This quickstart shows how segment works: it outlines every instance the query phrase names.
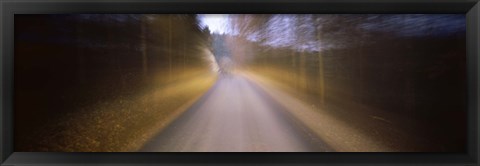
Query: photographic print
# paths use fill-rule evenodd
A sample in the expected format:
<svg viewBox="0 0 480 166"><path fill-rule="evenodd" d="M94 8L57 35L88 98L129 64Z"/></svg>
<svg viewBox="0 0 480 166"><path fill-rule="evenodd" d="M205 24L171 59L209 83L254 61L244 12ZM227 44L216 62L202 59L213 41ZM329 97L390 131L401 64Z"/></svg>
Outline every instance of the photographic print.
<svg viewBox="0 0 480 166"><path fill-rule="evenodd" d="M14 29L14 146L15 152L465 152L467 133L466 23L464 14L16 14Z"/></svg>

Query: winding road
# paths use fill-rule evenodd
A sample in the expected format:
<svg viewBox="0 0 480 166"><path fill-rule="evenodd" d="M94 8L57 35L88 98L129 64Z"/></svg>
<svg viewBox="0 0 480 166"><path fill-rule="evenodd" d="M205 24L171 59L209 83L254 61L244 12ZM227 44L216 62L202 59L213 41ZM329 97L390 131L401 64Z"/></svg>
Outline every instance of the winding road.
<svg viewBox="0 0 480 166"><path fill-rule="evenodd" d="M292 152L299 151L303 152L310 151L332 151L332 148L314 134L309 128L305 126L290 113L290 111L280 105L273 97L254 82L240 75L230 74L220 76L214 86L202 97L185 112L146 144L140 151L147 152Z"/></svg>

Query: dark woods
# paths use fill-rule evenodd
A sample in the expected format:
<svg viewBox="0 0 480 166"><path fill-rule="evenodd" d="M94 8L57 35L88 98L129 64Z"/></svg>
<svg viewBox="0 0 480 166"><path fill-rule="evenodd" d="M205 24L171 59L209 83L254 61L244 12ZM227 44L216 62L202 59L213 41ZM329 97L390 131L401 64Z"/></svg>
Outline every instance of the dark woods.
<svg viewBox="0 0 480 166"><path fill-rule="evenodd" d="M238 15L231 18L231 30L237 34L216 35L205 29L200 28L197 16L193 15L15 15L14 97L15 127L15 151L135 151L148 140L169 121L180 107L206 92L213 84L216 76L212 70L223 57L229 57L239 69L248 70L272 80L314 107L324 109L358 129L370 134L371 126L363 126L365 119L374 120L379 117L387 117L386 123L396 123L387 119L393 117L406 120L398 124L390 124L432 140L431 144L410 148L419 151L464 151L466 138L466 57L464 21L456 16L442 16L420 19L427 16L377 15L316 15L305 17L301 15L290 15L288 19L277 15ZM453 24L461 27L452 27L451 20L461 20ZM395 147L395 141L389 145Z"/></svg>
<svg viewBox="0 0 480 166"><path fill-rule="evenodd" d="M421 148L427 151L443 150L464 151L466 139L466 53L465 20L455 15L421 16L423 15L313 15L307 19L301 15L291 15L287 21L283 20L278 22L291 22L295 39L289 39L283 35L290 28L282 28L281 24L274 28L268 27L265 23L276 21L275 15L264 15L256 17L239 16L234 19L240 35L247 36L256 33L257 43L240 38L234 39L249 50L256 50L247 65L250 69L293 89L304 96L303 101L309 101L315 107L319 107L336 114L340 117L371 116L371 120L382 120L375 116L388 117L394 119L401 117L406 120L395 125L435 141ZM276 48L269 47L269 41L284 38L282 47ZM353 118L343 120L355 126L363 126L366 122ZM322 52L309 47L310 41L321 41L315 45L322 47ZM367 110L380 110L386 115L378 115ZM358 127L368 133L375 129L367 127ZM393 122L384 120L388 124Z"/></svg>
<svg viewBox="0 0 480 166"><path fill-rule="evenodd" d="M109 133L109 129L105 129L94 135L83 135L81 130L87 129L71 127L74 125L107 125L102 122L93 123L88 121L79 122L72 124L64 124L60 119L65 117L67 113L83 111L82 115L94 111L87 106L108 103L126 106L128 102L136 102L128 97L152 92L157 87L165 87L209 71L208 63L203 60L208 34L203 32L198 28L195 15L100 15L23 15L15 16L15 151L46 151L65 150L69 151L112 150L122 150L122 148L108 149L108 143L100 146L106 146L107 149L74 148L70 149L64 147L72 146L76 143L90 144L88 142L72 141L70 137L89 137L94 140L100 140L107 136L99 133ZM128 119L129 115L122 115L120 110L115 110L117 115L112 115L110 121L120 121L115 123L123 127L129 126L117 119L124 118ZM120 132L109 135L120 141ZM105 118L90 115L84 119ZM70 136L62 131L71 130ZM127 108L126 112L135 110Z"/></svg>

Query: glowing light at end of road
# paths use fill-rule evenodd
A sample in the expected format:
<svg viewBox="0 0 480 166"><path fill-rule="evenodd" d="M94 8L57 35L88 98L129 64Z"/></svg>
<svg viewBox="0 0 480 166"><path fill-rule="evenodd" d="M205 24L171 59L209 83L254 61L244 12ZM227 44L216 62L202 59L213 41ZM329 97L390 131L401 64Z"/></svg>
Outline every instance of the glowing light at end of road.
<svg viewBox="0 0 480 166"><path fill-rule="evenodd" d="M211 32L212 33L225 34L230 32L229 28L232 27L228 18L229 16L226 14L201 14L197 16L199 16L200 24L201 28L206 28L208 27Z"/></svg>

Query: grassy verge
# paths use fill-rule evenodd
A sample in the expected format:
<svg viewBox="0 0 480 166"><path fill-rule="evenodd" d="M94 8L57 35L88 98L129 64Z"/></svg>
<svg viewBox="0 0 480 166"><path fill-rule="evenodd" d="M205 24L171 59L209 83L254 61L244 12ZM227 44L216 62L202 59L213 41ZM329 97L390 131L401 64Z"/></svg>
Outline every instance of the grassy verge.
<svg viewBox="0 0 480 166"><path fill-rule="evenodd" d="M191 105L198 98L211 87L216 79L214 75L202 73L193 74L193 76L172 82L168 84L157 87L146 93L128 97L118 97L82 108L79 110L68 114L59 120L47 124L39 130L39 138L43 138L35 147L34 151L84 152L124 152L135 151L142 147L145 143L173 120Z"/></svg>
<svg viewBox="0 0 480 166"><path fill-rule="evenodd" d="M329 145L337 151L346 152L397 152L438 151L437 147L433 147L431 141L415 132L424 126L407 118L392 114L378 110L369 106L358 103L352 102L348 99L328 98L326 106L318 103L318 96L310 96L291 87L292 81L282 81L276 77L281 76L273 70L266 70L259 74L259 69L253 72L247 72L251 79L255 80L260 86L269 91L275 99L282 102L281 104L290 111L297 118L312 130ZM339 103L333 101L344 101Z"/></svg>

